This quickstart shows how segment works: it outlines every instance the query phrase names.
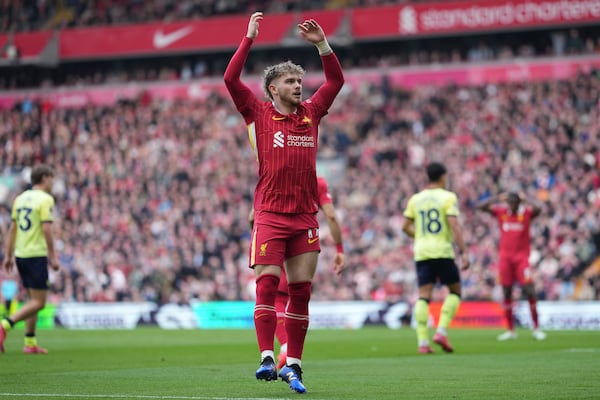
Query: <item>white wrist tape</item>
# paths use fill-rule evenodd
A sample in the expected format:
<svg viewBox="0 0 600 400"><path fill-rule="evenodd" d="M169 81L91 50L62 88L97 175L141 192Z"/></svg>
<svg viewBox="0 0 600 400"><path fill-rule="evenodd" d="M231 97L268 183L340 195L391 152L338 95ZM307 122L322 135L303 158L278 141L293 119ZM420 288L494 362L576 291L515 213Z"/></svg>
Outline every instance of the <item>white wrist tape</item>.
<svg viewBox="0 0 600 400"><path fill-rule="evenodd" d="M318 50L319 54L320 55L325 55L330 53L333 52L333 51L328 42L326 38L318 43L314 43Z"/></svg>

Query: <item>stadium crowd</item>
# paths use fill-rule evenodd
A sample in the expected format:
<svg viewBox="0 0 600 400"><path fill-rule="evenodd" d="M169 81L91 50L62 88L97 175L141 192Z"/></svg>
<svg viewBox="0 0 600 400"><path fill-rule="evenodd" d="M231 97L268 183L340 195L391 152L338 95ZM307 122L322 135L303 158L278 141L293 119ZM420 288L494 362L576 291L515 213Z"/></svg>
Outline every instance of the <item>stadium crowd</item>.
<svg viewBox="0 0 600 400"><path fill-rule="evenodd" d="M494 84L475 87L424 87L409 91L393 88L385 78L376 84L346 85L322 124L320 135L321 163L342 162L342 174L331 174L330 186L343 226L348 268L341 277L330 271L335 249L322 222L323 250L314 284L313 298L331 300L372 299L389 301L414 300L416 284L410 241L401 231L401 212L410 194L424 185L423 163L436 159L448 165L451 188L459 194L463 224L472 259L472 270L464 276L464 299L499 299L495 276L497 231L494 220L474 211L476 202L500 191L519 190L546 203L543 213L534 223L532 263L540 299L600 299L599 274L582 275L600 250L600 79L594 71L567 81ZM50 103L26 101L9 110L0 110L0 161L4 176L25 177L23 167L43 160L57 169L54 192L57 201L59 250L63 271L52 275L51 301L149 301L186 303L193 299L253 299L254 277L248 266L249 229L247 219L256 180L254 155L247 141L245 126L230 100L214 92L204 101L168 102L143 96L135 101L122 101L110 107L89 105L81 108L54 108ZM7 226L10 202L25 180L18 178L10 191L1 193L4 207L0 216L2 230Z"/></svg>

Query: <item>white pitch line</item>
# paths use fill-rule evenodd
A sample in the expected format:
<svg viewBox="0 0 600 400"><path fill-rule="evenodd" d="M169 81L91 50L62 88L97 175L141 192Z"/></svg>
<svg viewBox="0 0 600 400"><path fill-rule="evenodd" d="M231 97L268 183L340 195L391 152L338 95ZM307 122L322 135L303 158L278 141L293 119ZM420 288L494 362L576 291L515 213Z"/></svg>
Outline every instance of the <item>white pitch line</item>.
<svg viewBox="0 0 600 400"><path fill-rule="evenodd" d="M62 398L98 399L146 399L169 400L289 400L286 398L235 398L227 397L185 396L170 396L148 395L129 395L107 394L104 395L100 394L97 395L93 394L62 394L40 393L0 393L0 397L7 397L11 398L20 397L24 398L31 397Z"/></svg>
<svg viewBox="0 0 600 400"><path fill-rule="evenodd" d="M596 352L600 351L600 349L598 348L569 348L571 349L566 349L562 351L569 352L579 353L584 352Z"/></svg>

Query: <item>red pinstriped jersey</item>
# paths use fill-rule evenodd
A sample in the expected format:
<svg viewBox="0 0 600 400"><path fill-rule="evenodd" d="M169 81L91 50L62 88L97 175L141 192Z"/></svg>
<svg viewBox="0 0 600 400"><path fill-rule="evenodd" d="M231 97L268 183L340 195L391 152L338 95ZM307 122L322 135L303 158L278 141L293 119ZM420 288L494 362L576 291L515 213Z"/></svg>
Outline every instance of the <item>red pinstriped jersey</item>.
<svg viewBox="0 0 600 400"><path fill-rule="evenodd" d="M251 39L245 38L230 61L224 76L227 87L248 128L249 140L258 160L258 181L254 196L254 207L256 211L266 211L284 213L317 213L319 203L316 170L316 158L318 146L318 126L321 119L325 115L343 84L343 74L337 57L333 54L321 56L326 80L312 97L302 102L293 114L284 115L277 110L272 102L258 100L251 90L240 79L242 68L252 43Z"/></svg>

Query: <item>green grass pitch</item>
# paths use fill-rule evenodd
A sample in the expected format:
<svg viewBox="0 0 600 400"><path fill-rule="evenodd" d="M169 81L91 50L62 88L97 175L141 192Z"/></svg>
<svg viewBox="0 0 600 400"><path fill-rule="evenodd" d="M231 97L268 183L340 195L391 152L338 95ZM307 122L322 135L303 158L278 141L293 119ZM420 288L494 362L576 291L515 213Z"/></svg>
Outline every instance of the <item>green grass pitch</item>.
<svg viewBox="0 0 600 400"><path fill-rule="evenodd" d="M444 354L439 349L432 355L417 355L415 333L410 329L391 330L381 327L371 327L358 330L310 330L303 355L304 382L309 392L302 395L293 393L285 383L256 381L254 372L258 365L258 353L254 330L161 330L157 328L139 328L135 330L73 331L60 329L38 332L39 343L51 350L48 356L22 354L22 331L10 332L6 342L6 354L0 354L0 399L48 400L53 399L167 399L190 400L260 399L337 399L341 400L366 399L541 399L600 399L600 331L549 331L547 341L535 342L528 330L520 330L518 340L499 343L494 339L500 330L451 330L451 339L456 353Z"/></svg>

